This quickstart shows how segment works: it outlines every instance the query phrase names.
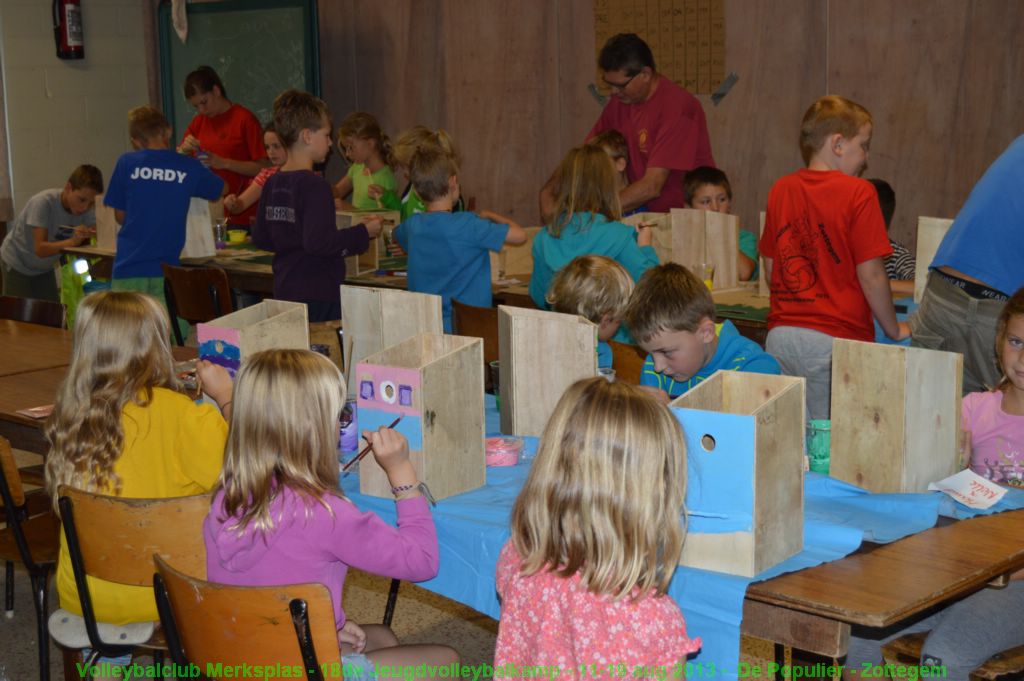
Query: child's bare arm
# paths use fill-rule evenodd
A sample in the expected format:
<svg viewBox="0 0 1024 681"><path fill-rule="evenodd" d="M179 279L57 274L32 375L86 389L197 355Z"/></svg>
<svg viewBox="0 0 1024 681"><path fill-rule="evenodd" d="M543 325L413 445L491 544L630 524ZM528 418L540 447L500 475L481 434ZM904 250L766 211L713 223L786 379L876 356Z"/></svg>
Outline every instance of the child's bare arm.
<svg viewBox="0 0 1024 681"><path fill-rule="evenodd" d="M910 336L909 327L905 322L898 322L892 300L888 276L885 270L883 259L879 257L864 262L857 265L857 276L865 297L874 316L878 321L888 338L899 341Z"/></svg>
<svg viewBox="0 0 1024 681"><path fill-rule="evenodd" d="M332 193L335 198L344 200L352 192L353 184L351 179L347 176L341 178L332 188Z"/></svg>
<svg viewBox="0 0 1024 681"><path fill-rule="evenodd" d="M512 219L487 210L481 210L477 212L480 217L499 224L504 224L508 225L509 229L504 242L509 245L519 245L524 244L527 240L527 234L524 228Z"/></svg>
<svg viewBox="0 0 1024 681"><path fill-rule="evenodd" d="M262 186L252 183L238 196L232 195L225 197L224 205L231 213L240 213L244 211L259 200L262 192ZM229 199L232 199L229 203Z"/></svg>
<svg viewBox="0 0 1024 681"><path fill-rule="evenodd" d="M756 262L741 251L739 250L737 260L737 270L738 278L742 281L749 281L756 267Z"/></svg>

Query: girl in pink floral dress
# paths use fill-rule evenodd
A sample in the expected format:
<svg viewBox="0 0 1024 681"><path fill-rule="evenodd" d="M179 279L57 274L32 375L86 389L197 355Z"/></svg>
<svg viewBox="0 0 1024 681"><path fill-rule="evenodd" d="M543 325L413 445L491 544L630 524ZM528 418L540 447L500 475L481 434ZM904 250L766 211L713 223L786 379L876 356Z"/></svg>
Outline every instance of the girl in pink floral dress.
<svg viewBox="0 0 1024 681"><path fill-rule="evenodd" d="M512 536L499 557L496 582L502 605L494 666L558 666L560 675L586 676L631 675L640 666L672 669L700 647L700 639L689 639L680 607L666 594L684 540L685 448L681 427L672 414L634 387L623 383L610 383L600 377L577 382L563 394L541 438L538 454L512 512Z"/></svg>
<svg viewBox="0 0 1024 681"><path fill-rule="evenodd" d="M999 318L996 336L996 357L1003 374L1000 384L992 391L970 393L964 397L962 405L963 428L970 443L970 467L974 472L1002 485L1024 487L1024 289L1020 289L1008 300Z"/></svg>

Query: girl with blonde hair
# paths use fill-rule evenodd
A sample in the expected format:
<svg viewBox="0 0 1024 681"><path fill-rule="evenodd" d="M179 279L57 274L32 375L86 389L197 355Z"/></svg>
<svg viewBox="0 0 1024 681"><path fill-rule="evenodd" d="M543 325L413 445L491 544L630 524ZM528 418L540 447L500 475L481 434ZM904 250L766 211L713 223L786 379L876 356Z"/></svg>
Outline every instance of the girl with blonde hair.
<svg viewBox="0 0 1024 681"><path fill-rule="evenodd" d="M672 666L700 648L700 639L688 639L681 611L666 593L683 544L686 461L682 429L672 414L634 387L598 377L577 382L563 394L543 432L535 461L512 511L512 535L499 556L496 583L503 602L494 665L557 665L574 670L604 659L633 670L639 665Z"/></svg>
<svg viewBox="0 0 1024 681"><path fill-rule="evenodd" d="M331 593L343 660L373 675L375 665L385 665L399 675L401 670L420 665L446 665L459 659L454 650L440 645L401 645L385 625L359 625L348 619L340 601L348 567L415 582L434 577L438 569L438 543L433 521L409 457L406 439L391 428L365 433L376 460L388 476L396 500L398 527L394 528L372 513L362 513L339 490L337 455L338 421L346 396L344 377L330 361L317 353L301 350L271 350L252 355L239 370L232 423L225 452L224 471L204 526L209 580L234 585L278 585L315 582L325 584Z"/></svg>
<svg viewBox="0 0 1024 681"><path fill-rule="evenodd" d="M616 172L611 160L601 147L585 145L570 150L554 176L556 205L551 222L536 235L532 248L534 267L529 286L529 293L535 304L542 309L548 309L545 297L555 273L576 257L582 255L604 255L620 263L635 282L649 268L658 265L658 258L652 245L653 235L650 226L633 227L619 222L621 215Z"/></svg>
<svg viewBox="0 0 1024 681"><path fill-rule="evenodd" d="M378 210L382 207L377 198L370 195L369 186L375 186L384 191L394 191L396 184L392 167L394 163L390 141L373 115L365 112L354 112L345 117L338 128L337 141L339 148L350 164L346 174L333 188L336 199L336 207L342 210ZM345 200L351 195L350 201Z"/></svg>
<svg viewBox="0 0 1024 681"><path fill-rule="evenodd" d="M164 498L202 494L212 489L220 474L228 427L221 413L229 410L232 397L232 380L224 368L200 360L197 370L205 392L221 406L198 405L185 393L176 375L169 342L170 324L163 305L150 296L134 292L106 291L86 296L78 309L74 329L72 359L44 432L50 445L46 463L46 486L56 505L59 486L65 485L97 493L132 498ZM119 624L158 620L152 588L120 585L88 577L88 581L97 620ZM80 614L80 603L63 532L57 570L57 587L62 608Z"/></svg>
<svg viewBox="0 0 1024 681"><path fill-rule="evenodd" d="M451 159L458 168L461 160L453 139L445 129L434 130L423 125L417 125L399 134L393 146L394 169L408 180L413 158L419 150L427 147L437 149ZM379 200L383 208L391 210L400 210L402 222L413 214L427 212L426 202L417 194L410 181L406 185L400 196L394 190L386 190L378 185L371 185L368 190L370 197ZM453 212L464 210L464 199L460 196L453 207Z"/></svg>

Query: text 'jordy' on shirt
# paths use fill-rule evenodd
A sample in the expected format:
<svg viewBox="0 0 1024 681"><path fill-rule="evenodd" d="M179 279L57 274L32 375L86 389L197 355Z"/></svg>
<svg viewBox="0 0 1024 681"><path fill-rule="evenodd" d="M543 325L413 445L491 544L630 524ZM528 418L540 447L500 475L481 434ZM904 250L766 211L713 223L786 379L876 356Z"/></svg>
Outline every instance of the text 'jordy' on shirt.
<svg viewBox="0 0 1024 681"><path fill-rule="evenodd" d="M133 180L141 179L158 181L183 183L187 176L186 172L169 168L160 168L136 167L129 178Z"/></svg>

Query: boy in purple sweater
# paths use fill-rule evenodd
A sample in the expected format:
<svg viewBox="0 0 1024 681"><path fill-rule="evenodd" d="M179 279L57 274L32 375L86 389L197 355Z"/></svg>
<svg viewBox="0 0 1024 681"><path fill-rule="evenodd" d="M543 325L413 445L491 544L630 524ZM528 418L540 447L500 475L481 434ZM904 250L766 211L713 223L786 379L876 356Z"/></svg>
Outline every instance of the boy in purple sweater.
<svg viewBox="0 0 1024 681"><path fill-rule="evenodd" d="M252 233L253 244L273 252L273 296L278 299L307 303L310 321L336 320L341 318L339 287L345 280L345 257L366 252L371 239L380 233L382 224L379 218L367 218L363 224L341 230L336 229L334 205L330 184L312 170L314 164L324 161L331 147L329 112L325 103L311 94L292 89L280 94L274 101L274 125L281 141L288 149L288 161L265 183Z"/></svg>

